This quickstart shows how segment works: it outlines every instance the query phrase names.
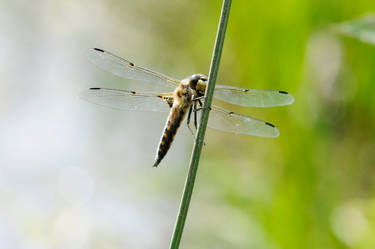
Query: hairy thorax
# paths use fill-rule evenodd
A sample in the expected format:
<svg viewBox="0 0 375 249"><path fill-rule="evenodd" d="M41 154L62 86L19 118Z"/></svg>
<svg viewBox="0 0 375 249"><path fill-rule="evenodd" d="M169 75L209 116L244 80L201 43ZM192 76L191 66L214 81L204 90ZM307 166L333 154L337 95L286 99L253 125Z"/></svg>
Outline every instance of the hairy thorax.
<svg viewBox="0 0 375 249"><path fill-rule="evenodd" d="M185 110L189 108L192 103L193 94L193 90L190 88L189 84L181 83L176 89L174 93L174 100L173 107L171 108L176 108Z"/></svg>

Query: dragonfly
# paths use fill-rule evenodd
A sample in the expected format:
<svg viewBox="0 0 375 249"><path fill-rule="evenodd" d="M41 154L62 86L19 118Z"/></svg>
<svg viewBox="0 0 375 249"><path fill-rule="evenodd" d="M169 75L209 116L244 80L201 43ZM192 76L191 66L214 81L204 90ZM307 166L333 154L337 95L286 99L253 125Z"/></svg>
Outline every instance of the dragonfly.
<svg viewBox="0 0 375 249"><path fill-rule="evenodd" d="M157 150L154 167L158 166L167 153L181 124L186 116L188 129L193 133L190 127L191 116L194 116L194 125L197 130L197 112L202 109L208 77L202 74L194 74L182 80L178 80L167 75L129 61L102 49L93 48L88 51L88 56L92 63L105 70L126 79L141 81L166 89L162 92L140 92L132 90L95 87L84 90L81 94L81 98L92 103L120 110L135 111L170 112ZM208 127L226 132L264 137L275 138L279 136L279 131L273 124L244 115L230 111L212 104L210 111ZM288 105L294 102L293 96L284 91L245 89L222 85L215 85L214 98L231 104L249 107L270 107Z"/></svg>

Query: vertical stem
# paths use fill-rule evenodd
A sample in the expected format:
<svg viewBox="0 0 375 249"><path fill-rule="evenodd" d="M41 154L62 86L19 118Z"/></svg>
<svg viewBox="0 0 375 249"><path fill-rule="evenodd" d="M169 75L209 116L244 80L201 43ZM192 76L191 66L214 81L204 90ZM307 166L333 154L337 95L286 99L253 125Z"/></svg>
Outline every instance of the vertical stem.
<svg viewBox="0 0 375 249"><path fill-rule="evenodd" d="M225 35L231 4L231 0L224 0L223 3L216 39L210 68L208 81L205 94L205 101L204 101L202 113L192 154L187 178L186 179L185 186L180 205L179 213L176 222L170 245L170 249L178 249L179 247L191 199L197 171L204 140L208 119L218 72L222 51Z"/></svg>

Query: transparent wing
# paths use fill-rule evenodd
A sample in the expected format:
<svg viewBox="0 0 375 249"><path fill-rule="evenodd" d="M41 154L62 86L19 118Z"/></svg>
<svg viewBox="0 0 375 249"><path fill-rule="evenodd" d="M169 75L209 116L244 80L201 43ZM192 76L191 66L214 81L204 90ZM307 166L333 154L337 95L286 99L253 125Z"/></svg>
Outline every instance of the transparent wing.
<svg viewBox="0 0 375 249"><path fill-rule="evenodd" d="M103 88L91 88L80 93L81 98L89 102L108 107L116 109L131 111L143 111L164 112L168 112L170 108L168 103L168 99L173 100L172 94L142 93L138 93L134 91L123 90Z"/></svg>
<svg viewBox="0 0 375 249"><path fill-rule="evenodd" d="M248 89L244 89L233 87L226 86L222 85L217 85L215 88L214 97L218 99L232 104L250 107L269 107L286 105L293 104L294 100L293 96L283 91L261 90Z"/></svg>
<svg viewBox="0 0 375 249"><path fill-rule="evenodd" d="M179 84L179 81L170 77L166 75L149 69L145 67L139 66L129 61L115 55L109 52L96 48L94 48L89 50L88 54L89 60L99 67L112 73L123 78L135 80L142 81L166 87L174 87Z"/></svg>
<svg viewBox="0 0 375 249"><path fill-rule="evenodd" d="M243 115L231 112L220 107L212 105L208 125L211 128L223 131L228 132L239 134L244 134L256 136L267 137L272 137L274 138L279 136L279 132L277 128L271 124L263 121L252 118L248 116Z"/></svg>

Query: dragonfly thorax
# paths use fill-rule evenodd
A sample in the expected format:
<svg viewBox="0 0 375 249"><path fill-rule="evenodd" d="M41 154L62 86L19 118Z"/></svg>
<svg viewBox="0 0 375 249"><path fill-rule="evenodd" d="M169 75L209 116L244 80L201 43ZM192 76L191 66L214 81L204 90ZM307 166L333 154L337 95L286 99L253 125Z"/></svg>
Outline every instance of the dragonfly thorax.
<svg viewBox="0 0 375 249"><path fill-rule="evenodd" d="M181 82L181 83L176 89L174 93L174 102L179 105L183 105L190 106L190 105L192 102L193 95L194 93L192 89L191 88L189 83Z"/></svg>

